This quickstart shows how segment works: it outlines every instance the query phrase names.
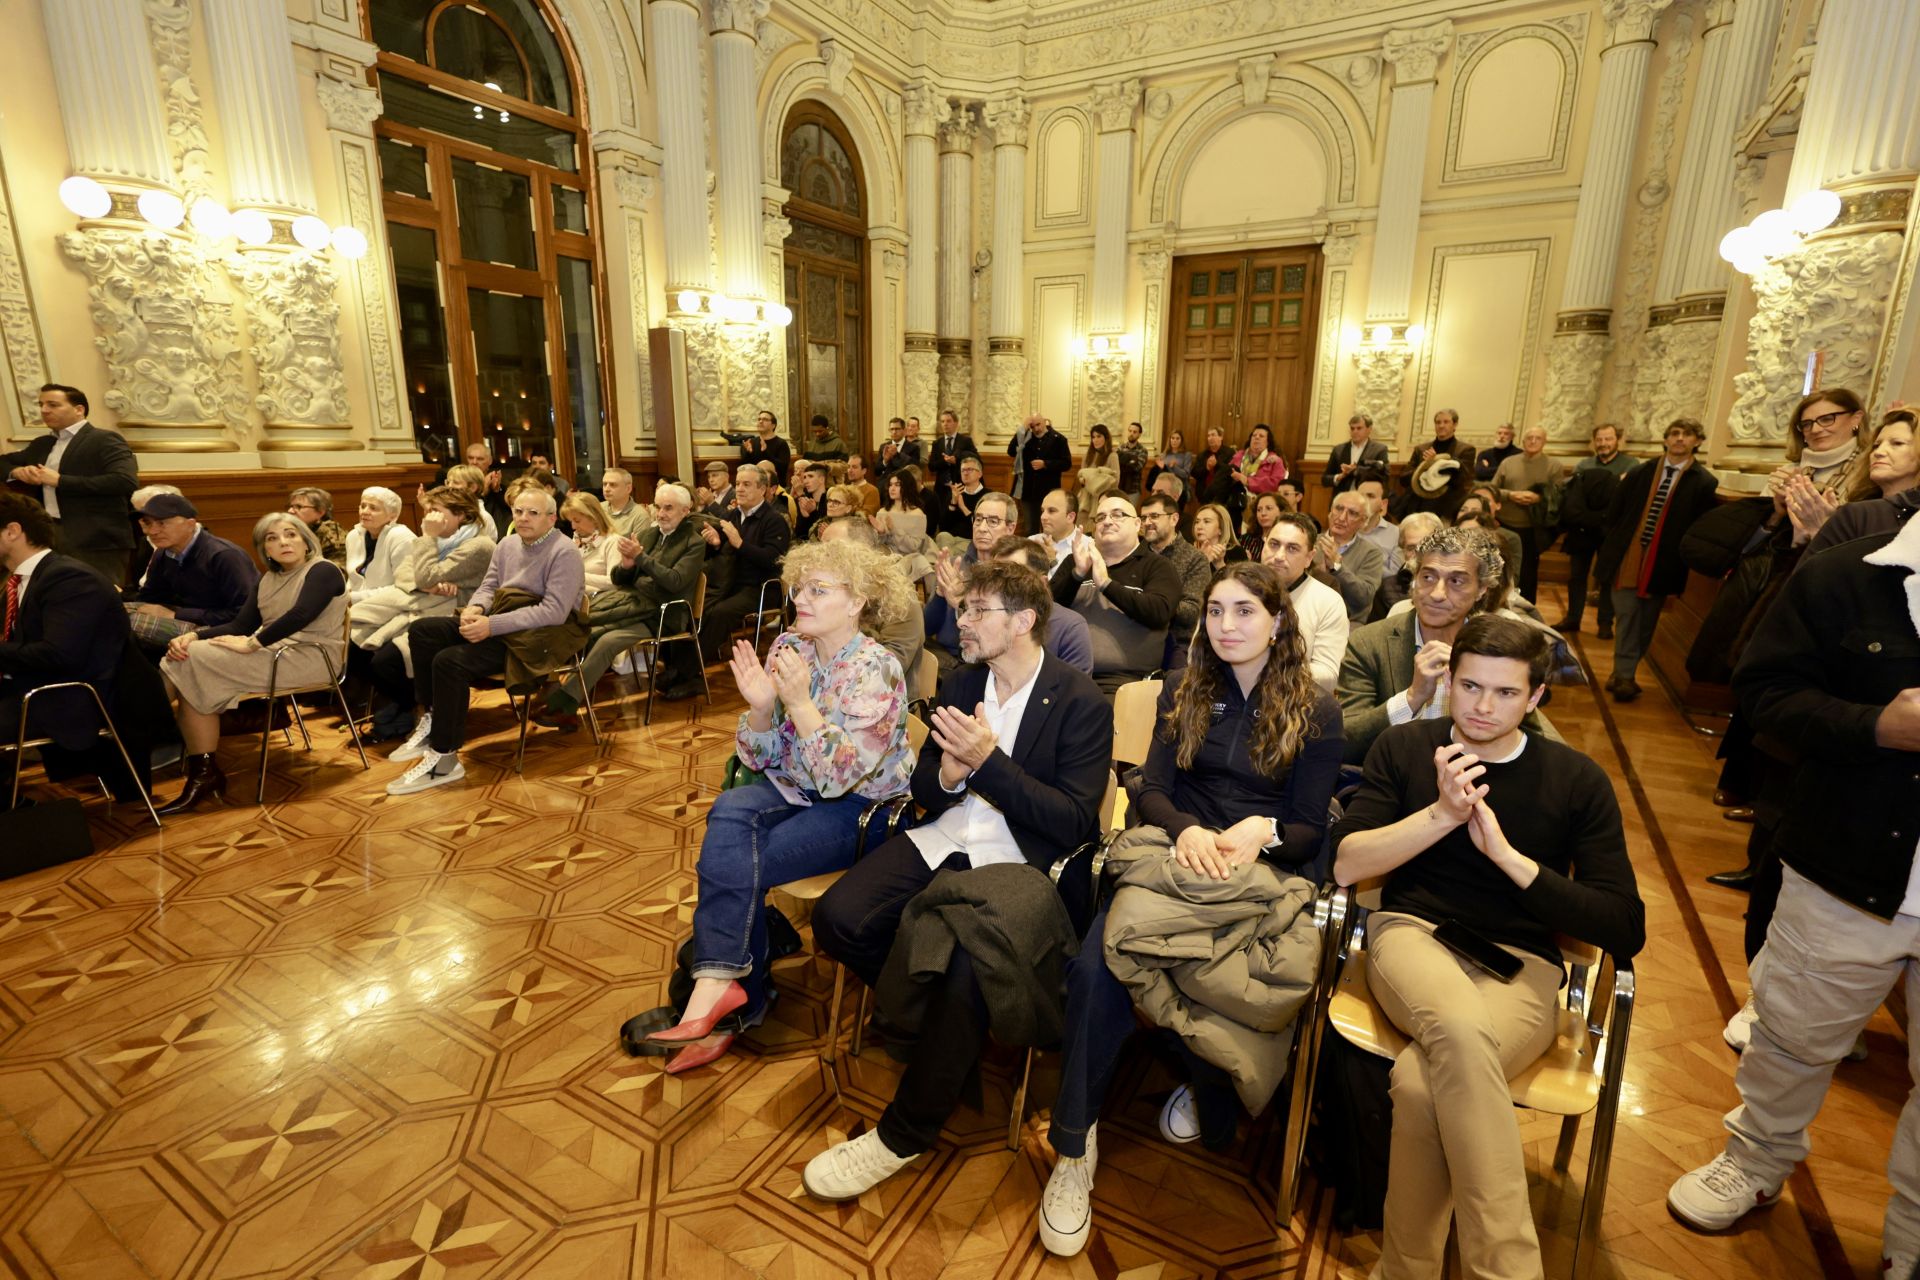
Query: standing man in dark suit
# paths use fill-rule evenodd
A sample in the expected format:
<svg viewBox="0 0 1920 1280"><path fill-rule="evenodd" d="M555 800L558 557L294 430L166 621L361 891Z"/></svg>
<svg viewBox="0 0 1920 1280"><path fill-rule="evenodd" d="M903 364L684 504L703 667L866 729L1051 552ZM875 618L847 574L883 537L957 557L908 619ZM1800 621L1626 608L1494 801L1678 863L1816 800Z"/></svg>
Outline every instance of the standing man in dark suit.
<svg viewBox="0 0 1920 1280"><path fill-rule="evenodd" d="M1016 439L1008 445L1008 453L1014 459L1015 493L1022 505L1025 528L1040 528L1040 506L1047 494L1061 488L1061 477L1072 465L1071 451L1064 437L1053 431L1050 419L1036 413L1028 418Z"/></svg>
<svg viewBox="0 0 1920 1280"><path fill-rule="evenodd" d="M1664 432L1665 454L1640 464L1621 481L1610 504L1596 574L1602 589L1612 591L1616 629L1614 667L1607 688L1617 702L1630 702L1642 692L1634 678L1639 663L1648 652L1665 600L1685 589L1688 569L1680 555L1680 545L1691 524L1714 505L1718 479L1693 457L1705 436L1705 428L1693 418L1676 418Z"/></svg>
<svg viewBox="0 0 1920 1280"><path fill-rule="evenodd" d="M959 466L962 458L977 454L976 446L970 435L960 431L957 414L951 409L942 410L939 418L940 432L933 445L931 468L934 481L941 492L949 492L947 487L959 481Z"/></svg>
<svg viewBox="0 0 1920 1280"><path fill-rule="evenodd" d="M1022 862L1042 873L1023 877L1018 892L1052 895L1047 870L1095 832L1109 766L1114 717L1090 678L1043 651L1050 605L1047 582L1025 565L993 560L969 568L958 633L965 666L944 683L910 784L913 798L928 815L921 824L860 859L819 901L812 916L816 943L876 987L907 906L941 874ZM816 1199L854 1200L933 1146L978 1064L989 1027L974 958L962 946L954 948L944 980L938 980L899 1086L876 1127L856 1139L830 1147L805 1166L803 1185Z"/></svg>
<svg viewBox="0 0 1920 1280"><path fill-rule="evenodd" d="M31 689L68 681L84 681L98 688L103 703L111 706L113 681L129 638L126 615L112 588L87 564L50 550L55 534L51 518L33 499L0 491L0 562L9 572L0 609L0 729L9 743L17 729L20 703ZM28 737L50 736L69 749L88 747L100 725L93 700L82 690L57 690L33 699ZM0 769L0 784L11 784L11 773Z"/></svg>
<svg viewBox="0 0 1920 1280"><path fill-rule="evenodd" d="M1330 452L1321 480L1322 486L1333 489L1336 495L1352 489L1360 480L1355 473L1364 467L1377 467L1384 475L1389 465L1389 454L1386 445L1371 440L1372 420L1369 414L1356 412L1348 422L1350 441L1337 446Z"/></svg>
<svg viewBox="0 0 1920 1280"><path fill-rule="evenodd" d="M735 475L735 508L720 522L703 525L701 534L707 545L710 587L700 634L701 660L718 661L726 654L729 636L742 619L761 606L763 584L771 582L778 586L782 562L793 541L792 529L783 514L766 501L769 491L765 474L756 465L742 465ZM698 672L681 664L668 667L671 678L663 681L658 695L670 701L695 696L702 688ZM715 558L731 562L731 580L725 592L712 590ZM767 595L767 607L785 603L776 590Z"/></svg>
<svg viewBox="0 0 1920 1280"><path fill-rule="evenodd" d="M93 566L116 590L124 585L133 544L129 499L138 484L138 466L131 449L118 433L97 428L88 421L89 399L78 388L52 383L42 386L38 400L40 416L50 433L18 451L0 456L0 473L23 486L37 486L40 502L54 522L57 545L62 554Z"/></svg>

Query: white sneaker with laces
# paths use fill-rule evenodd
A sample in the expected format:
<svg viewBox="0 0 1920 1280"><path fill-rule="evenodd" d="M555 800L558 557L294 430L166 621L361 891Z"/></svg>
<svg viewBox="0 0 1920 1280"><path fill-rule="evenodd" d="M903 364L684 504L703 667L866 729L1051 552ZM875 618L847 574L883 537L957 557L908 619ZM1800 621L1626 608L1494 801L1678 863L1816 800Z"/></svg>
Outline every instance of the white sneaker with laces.
<svg viewBox="0 0 1920 1280"><path fill-rule="evenodd" d="M1183 1144L1194 1142L1202 1135L1195 1101L1190 1086L1184 1084L1175 1089L1163 1106L1159 1119L1159 1130L1168 1143Z"/></svg>
<svg viewBox="0 0 1920 1280"><path fill-rule="evenodd" d="M1743 1053L1750 1042L1753 1027L1758 1018L1754 997L1750 994L1741 1008L1726 1025L1723 1031L1723 1039L1736 1053Z"/></svg>
<svg viewBox="0 0 1920 1280"><path fill-rule="evenodd" d="M1087 1131L1085 1155L1079 1158L1060 1157L1056 1162L1044 1192L1038 1220L1039 1235L1044 1247L1052 1254L1065 1257L1075 1256L1083 1250L1090 1235L1091 1221L1091 1193L1097 1165L1097 1122Z"/></svg>
<svg viewBox="0 0 1920 1280"><path fill-rule="evenodd" d="M391 762L402 763L418 759L432 751L428 743L432 726L431 711L421 716L410 735L403 744L392 752L388 758Z"/></svg>
<svg viewBox="0 0 1920 1280"><path fill-rule="evenodd" d="M1890 1255L1882 1255L1881 1274L1886 1280L1912 1280L1920 1268L1920 1254L1904 1252L1895 1252Z"/></svg>
<svg viewBox="0 0 1920 1280"><path fill-rule="evenodd" d="M1709 1164L1684 1175L1670 1187L1667 1200L1670 1210L1688 1224L1704 1230L1722 1230L1731 1226L1752 1209L1772 1206L1777 1200L1784 1180L1767 1185L1746 1171L1730 1153L1724 1151Z"/></svg>
<svg viewBox="0 0 1920 1280"><path fill-rule="evenodd" d="M404 774L387 785L387 792L392 795L407 795L459 781L465 777L464 769L457 756L452 753L443 755L429 751Z"/></svg>
<svg viewBox="0 0 1920 1280"><path fill-rule="evenodd" d="M834 1202L853 1200L910 1164L915 1157L897 1155L882 1141L876 1128L857 1137L831 1146L809 1161L802 1173L804 1189L816 1199Z"/></svg>

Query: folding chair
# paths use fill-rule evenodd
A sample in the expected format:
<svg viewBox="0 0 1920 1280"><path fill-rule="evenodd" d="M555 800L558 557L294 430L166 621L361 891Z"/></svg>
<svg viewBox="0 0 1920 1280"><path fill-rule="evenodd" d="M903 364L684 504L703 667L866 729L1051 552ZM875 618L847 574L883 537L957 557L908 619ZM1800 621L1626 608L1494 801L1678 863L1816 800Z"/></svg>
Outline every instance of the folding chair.
<svg viewBox="0 0 1920 1280"><path fill-rule="evenodd" d="M1113 760L1131 765L1143 764L1150 748L1155 709L1164 682L1156 677L1127 683L1116 690L1114 698L1114 727Z"/></svg>
<svg viewBox="0 0 1920 1280"><path fill-rule="evenodd" d="M711 705L711 685L698 648L700 629L704 614L707 580L704 573L699 576L690 600L682 598L666 601L660 607L653 635L634 644L627 652L637 653L647 649L648 669L647 705L643 723L650 726L657 690L661 646L669 642L692 642L696 650L695 666L699 671L705 698ZM688 609L689 625L680 631L670 632L667 627L668 612L675 607ZM591 701L591 690L584 690L587 702Z"/></svg>
<svg viewBox="0 0 1920 1280"><path fill-rule="evenodd" d="M275 704L279 697L285 697L306 749L311 751L311 739L305 727L297 696L304 693L331 691L337 699L365 772L370 768L353 714L346 701L343 685L344 667L336 668L330 653L323 644L311 641L295 641L269 646L270 660L268 688L264 694L267 704L262 731L255 803L264 803L264 786ZM319 652L328 672L329 682L286 689L278 688L278 665L283 656L296 650L311 647ZM351 645L350 616L343 628L343 640Z"/></svg>
<svg viewBox="0 0 1920 1280"><path fill-rule="evenodd" d="M912 684L912 696L909 703L909 709L923 716L929 714L937 693L939 667L934 655L923 647L913 672L906 673Z"/></svg>
<svg viewBox="0 0 1920 1280"><path fill-rule="evenodd" d="M761 583L757 607L754 614L754 646L756 653L760 652L763 629L771 614L776 633L784 625L786 604L785 588L781 579L777 577ZM775 594L775 603L769 607L767 600L769 590Z"/></svg>
<svg viewBox="0 0 1920 1280"><path fill-rule="evenodd" d="M582 710L587 721L591 739L596 747L602 744L603 738L592 703L590 690L586 690L580 654L576 653L567 663L556 669L555 673L563 682L569 678L579 680L587 696L582 703ZM516 773L523 773L525 748L531 724L532 700L533 694L531 690L523 696L515 694L511 688L507 688L508 697L519 722L519 728L514 768ZM501 685L507 684L503 673Z"/></svg>
<svg viewBox="0 0 1920 1280"><path fill-rule="evenodd" d="M1631 964L1605 954L1597 947L1563 935L1557 939L1568 973L1553 1045L1509 1081L1513 1104L1564 1117L1552 1164L1556 1172L1567 1173L1582 1114L1594 1112L1594 1125L1570 1275L1576 1280L1586 1280L1595 1263L1635 995L1635 978ZM1352 904L1339 901L1353 892L1342 888L1330 908L1330 924L1352 915L1348 935L1339 951L1326 1021L1345 1041L1364 1051L1390 1060L1409 1044L1408 1039L1374 1002L1366 977L1365 926L1370 907L1378 907L1378 891L1354 894Z"/></svg>
<svg viewBox="0 0 1920 1280"><path fill-rule="evenodd" d="M34 697L52 691L70 689L85 689L92 699L101 718L102 727L96 731L96 736L110 737L119 753L157 828L163 825L146 787L141 781L114 723L97 689L89 683L81 681L64 681L36 687L27 691L21 700L15 738L11 747L14 757L13 777L11 786L10 807L18 807L20 787L20 765L26 748L50 745L56 741L51 737L27 738L28 709ZM108 791L109 805L113 798Z"/></svg>

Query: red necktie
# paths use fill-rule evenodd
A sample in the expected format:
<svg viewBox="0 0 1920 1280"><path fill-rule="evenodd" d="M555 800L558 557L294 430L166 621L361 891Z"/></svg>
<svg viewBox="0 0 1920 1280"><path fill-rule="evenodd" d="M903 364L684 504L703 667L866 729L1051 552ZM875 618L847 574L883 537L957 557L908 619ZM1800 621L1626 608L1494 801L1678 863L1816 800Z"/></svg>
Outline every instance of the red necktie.
<svg viewBox="0 0 1920 1280"><path fill-rule="evenodd" d="M19 607L20 579L17 575L11 575L7 578L4 629L0 629L0 639L10 639L14 629Z"/></svg>

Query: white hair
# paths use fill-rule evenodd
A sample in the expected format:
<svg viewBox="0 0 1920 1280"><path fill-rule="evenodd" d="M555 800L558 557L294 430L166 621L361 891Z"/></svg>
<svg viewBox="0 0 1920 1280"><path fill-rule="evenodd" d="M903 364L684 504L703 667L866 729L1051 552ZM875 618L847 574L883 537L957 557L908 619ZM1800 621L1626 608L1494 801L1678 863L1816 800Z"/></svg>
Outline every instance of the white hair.
<svg viewBox="0 0 1920 1280"><path fill-rule="evenodd" d="M381 504L391 517L397 517L402 509L402 500L396 492L388 488L380 486L370 486L362 490L361 501L373 500Z"/></svg>
<svg viewBox="0 0 1920 1280"><path fill-rule="evenodd" d="M658 502L664 499L671 500L683 506L691 508L693 504L691 495L685 487L676 483L664 483L656 486L654 500Z"/></svg>
<svg viewBox="0 0 1920 1280"><path fill-rule="evenodd" d="M631 484L634 478L629 470L615 466L605 468L601 473L602 484L609 477L617 477L625 479Z"/></svg>
<svg viewBox="0 0 1920 1280"><path fill-rule="evenodd" d="M541 514L555 514L559 508L554 493L537 484L530 483L520 488L513 498L513 502L517 505L523 498L531 498L541 502Z"/></svg>
<svg viewBox="0 0 1920 1280"><path fill-rule="evenodd" d="M162 483L155 483L138 488L130 497L130 505L135 512L140 511L150 499L161 494L170 494L176 496L185 496L178 487Z"/></svg>

